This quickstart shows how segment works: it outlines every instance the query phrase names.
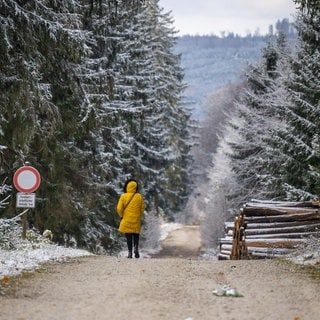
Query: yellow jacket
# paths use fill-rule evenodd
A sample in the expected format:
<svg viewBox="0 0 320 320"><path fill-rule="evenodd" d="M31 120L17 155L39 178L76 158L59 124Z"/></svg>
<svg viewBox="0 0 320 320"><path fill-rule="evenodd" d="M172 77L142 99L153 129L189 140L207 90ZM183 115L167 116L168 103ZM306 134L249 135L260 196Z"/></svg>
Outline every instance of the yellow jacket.
<svg viewBox="0 0 320 320"><path fill-rule="evenodd" d="M123 233L140 233L141 225L141 218L144 211L144 200L141 194L136 192L137 188L137 183L134 181L130 181L126 188L126 193L123 193L120 197L117 206L117 210L118 214L122 219L119 227L119 231Z"/></svg>

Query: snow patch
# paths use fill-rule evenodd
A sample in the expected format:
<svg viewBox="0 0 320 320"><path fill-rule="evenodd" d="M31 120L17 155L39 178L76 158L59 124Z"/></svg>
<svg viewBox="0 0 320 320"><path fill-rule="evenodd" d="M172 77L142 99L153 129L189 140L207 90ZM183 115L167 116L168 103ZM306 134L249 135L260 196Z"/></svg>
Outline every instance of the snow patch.
<svg viewBox="0 0 320 320"><path fill-rule="evenodd" d="M64 261L69 258L93 255L91 253L85 250L76 249L59 246L51 242L52 231L48 230L42 235L36 230L29 229L26 233L26 239L22 239L22 229L16 217L12 219L0 219L0 281L5 278L18 275L24 272L32 271L41 267L42 264L50 262L57 262Z"/></svg>
<svg viewBox="0 0 320 320"><path fill-rule="evenodd" d="M32 271L40 268L42 264L50 262L60 262L64 261L68 258L88 256L92 254L84 250L67 248L51 244L47 244L40 248L34 249L30 248L25 250L22 249L18 250L8 251L0 249L0 280L5 277L9 277L18 275L24 272Z"/></svg>

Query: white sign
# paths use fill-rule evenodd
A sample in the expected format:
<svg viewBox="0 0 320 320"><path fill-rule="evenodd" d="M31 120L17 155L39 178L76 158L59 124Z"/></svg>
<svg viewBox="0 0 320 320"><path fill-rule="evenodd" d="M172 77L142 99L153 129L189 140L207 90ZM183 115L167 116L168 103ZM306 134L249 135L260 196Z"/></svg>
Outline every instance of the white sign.
<svg viewBox="0 0 320 320"><path fill-rule="evenodd" d="M16 207L21 208L34 208L35 206L35 193L23 193L19 192L18 194L17 192L16 203Z"/></svg>

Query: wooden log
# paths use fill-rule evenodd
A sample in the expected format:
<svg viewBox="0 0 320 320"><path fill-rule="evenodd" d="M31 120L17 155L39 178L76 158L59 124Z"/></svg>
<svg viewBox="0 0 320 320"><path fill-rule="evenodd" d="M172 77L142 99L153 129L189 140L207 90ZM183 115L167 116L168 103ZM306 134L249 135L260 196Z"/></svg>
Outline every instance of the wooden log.
<svg viewBox="0 0 320 320"><path fill-rule="evenodd" d="M249 258L262 259L269 259L281 257L285 255L285 253L265 253L253 251L251 252L249 252L248 255Z"/></svg>
<svg viewBox="0 0 320 320"><path fill-rule="evenodd" d="M233 235L233 230L229 230L227 233L227 235L232 237Z"/></svg>
<svg viewBox="0 0 320 320"><path fill-rule="evenodd" d="M246 207L252 207L256 206L260 207L263 206L282 207L282 206L287 207L319 207L319 201L314 201L298 202L294 202L278 201L258 200L254 199L247 203L246 202Z"/></svg>
<svg viewBox="0 0 320 320"><path fill-rule="evenodd" d="M231 252L232 250L232 244L222 244L220 248L222 250L220 251L227 250Z"/></svg>
<svg viewBox="0 0 320 320"><path fill-rule="evenodd" d="M255 235L261 234L259 235L266 234L273 234L284 233L288 233L293 232L291 233L302 232L313 232L319 230L320 230L320 223L315 223L317 224L307 225L303 225L291 227L273 228L265 228L253 229L249 229L245 231L245 235Z"/></svg>
<svg viewBox="0 0 320 320"><path fill-rule="evenodd" d="M221 238L219 241L220 244L231 244L232 246L232 238L230 237L224 237L226 238Z"/></svg>
<svg viewBox="0 0 320 320"><path fill-rule="evenodd" d="M246 240L249 239L258 239L263 237L263 239L272 238L280 238L295 239L308 238L311 236L319 236L319 231L316 231L312 232L308 232L290 233L270 234L260 235L262 234L256 235L246 235Z"/></svg>
<svg viewBox="0 0 320 320"><path fill-rule="evenodd" d="M313 213L317 213L320 211L317 209L304 208L288 207L271 207L273 208L267 207L244 207L243 210L244 215L249 217L252 216L267 216L272 215L272 216L288 214L300 214Z"/></svg>
<svg viewBox="0 0 320 320"><path fill-rule="evenodd" d="M225 255L229 255L230 257L231 251L227 250L221 250L220 253Z"/></svg>
<svg viewBox="0 0 320 320"><path fill-rule="evenodd" d="M228 221L230 222L225 222L225 229L233 229L234 227L234 221Z"/></svg>
<svg viewBox="0 0 320 320"><path fill-rule="evenodd" d="M319 219L320 221L320 214L317 209L316 211L311 211L310 213L292 214L277 215L259 216L245 216L245 222L246 224L251 223L276 222L280 222L301 221L315 220Z"/></svg>
<svg viewBox="0 0 320 320"><path fill-rule="evenodd" d="M225 254L219 253L218 256L218 260L230 260L230 255L229 254Z"/></svg>
<svg viewBox="0 0 320 320"><path fill-rule="evenodd" d="M304 239L285 239L281 238L263 239L259 238L261 239L247 239L246 242L246 246L248 250L252 247L257 247L276 248L274 247L281 248L292 248L305 242Z"/></svg>
<svg viewBox="0 0 320 320"><path fill-rule="evenodd" d="M291 253L294 250L291 248L273 248L267 247L269 248L261 247L248 247L248 254L252 253L252 252L268 254L282 254L282 255Z"/></svg>
<svg viewBox="0 0 320 320"><path fill-rule="evenodd" d="M318 220L299 221L282 222L262 223L247 223L246 226L246 231L251 229L255 229L264 228L264 229L269 228L283 228L288 227L303 226L307 226L318 225L320 222L320 220L316 219Z"/></svg>
<svg viewBox="0 0 320 320"><path fill-rule="evenodd" d="M248 207L244 208L244 214L246 217L255 216L264 216L273 215L273 216L286 214L287 212L287 210L281 210L276 208L260 207Z"/></svg>
<svg viewBox="0 0 320 320"><path fill-rule="evenodd" d="M235 218L234 223L233 235L232 250L230 257L231 260L238 260L242 258L246 253L246 249L244 239L244 232L245 228L244 223L244 218L243 211L244 210L240 209L238 216Z"/></svg>

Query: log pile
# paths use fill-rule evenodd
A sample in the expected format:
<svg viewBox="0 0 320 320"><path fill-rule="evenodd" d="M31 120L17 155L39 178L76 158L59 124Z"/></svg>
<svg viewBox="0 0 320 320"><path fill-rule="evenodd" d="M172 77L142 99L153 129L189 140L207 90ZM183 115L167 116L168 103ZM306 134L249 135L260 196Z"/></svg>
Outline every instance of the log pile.
<svg viewBox="0 0 320 320"><path fill-rule="evenodd" d="M219 259L223 260L228 259L235 260L253 258L272 258L281 256L292 252L297 246L302 244L311 236L320 237L320 217L319 202L287 202L265 201L253 200L240 209L239 213L233 223L226 223L226 234L224 238L220 239L220 248Z"/></svg>

